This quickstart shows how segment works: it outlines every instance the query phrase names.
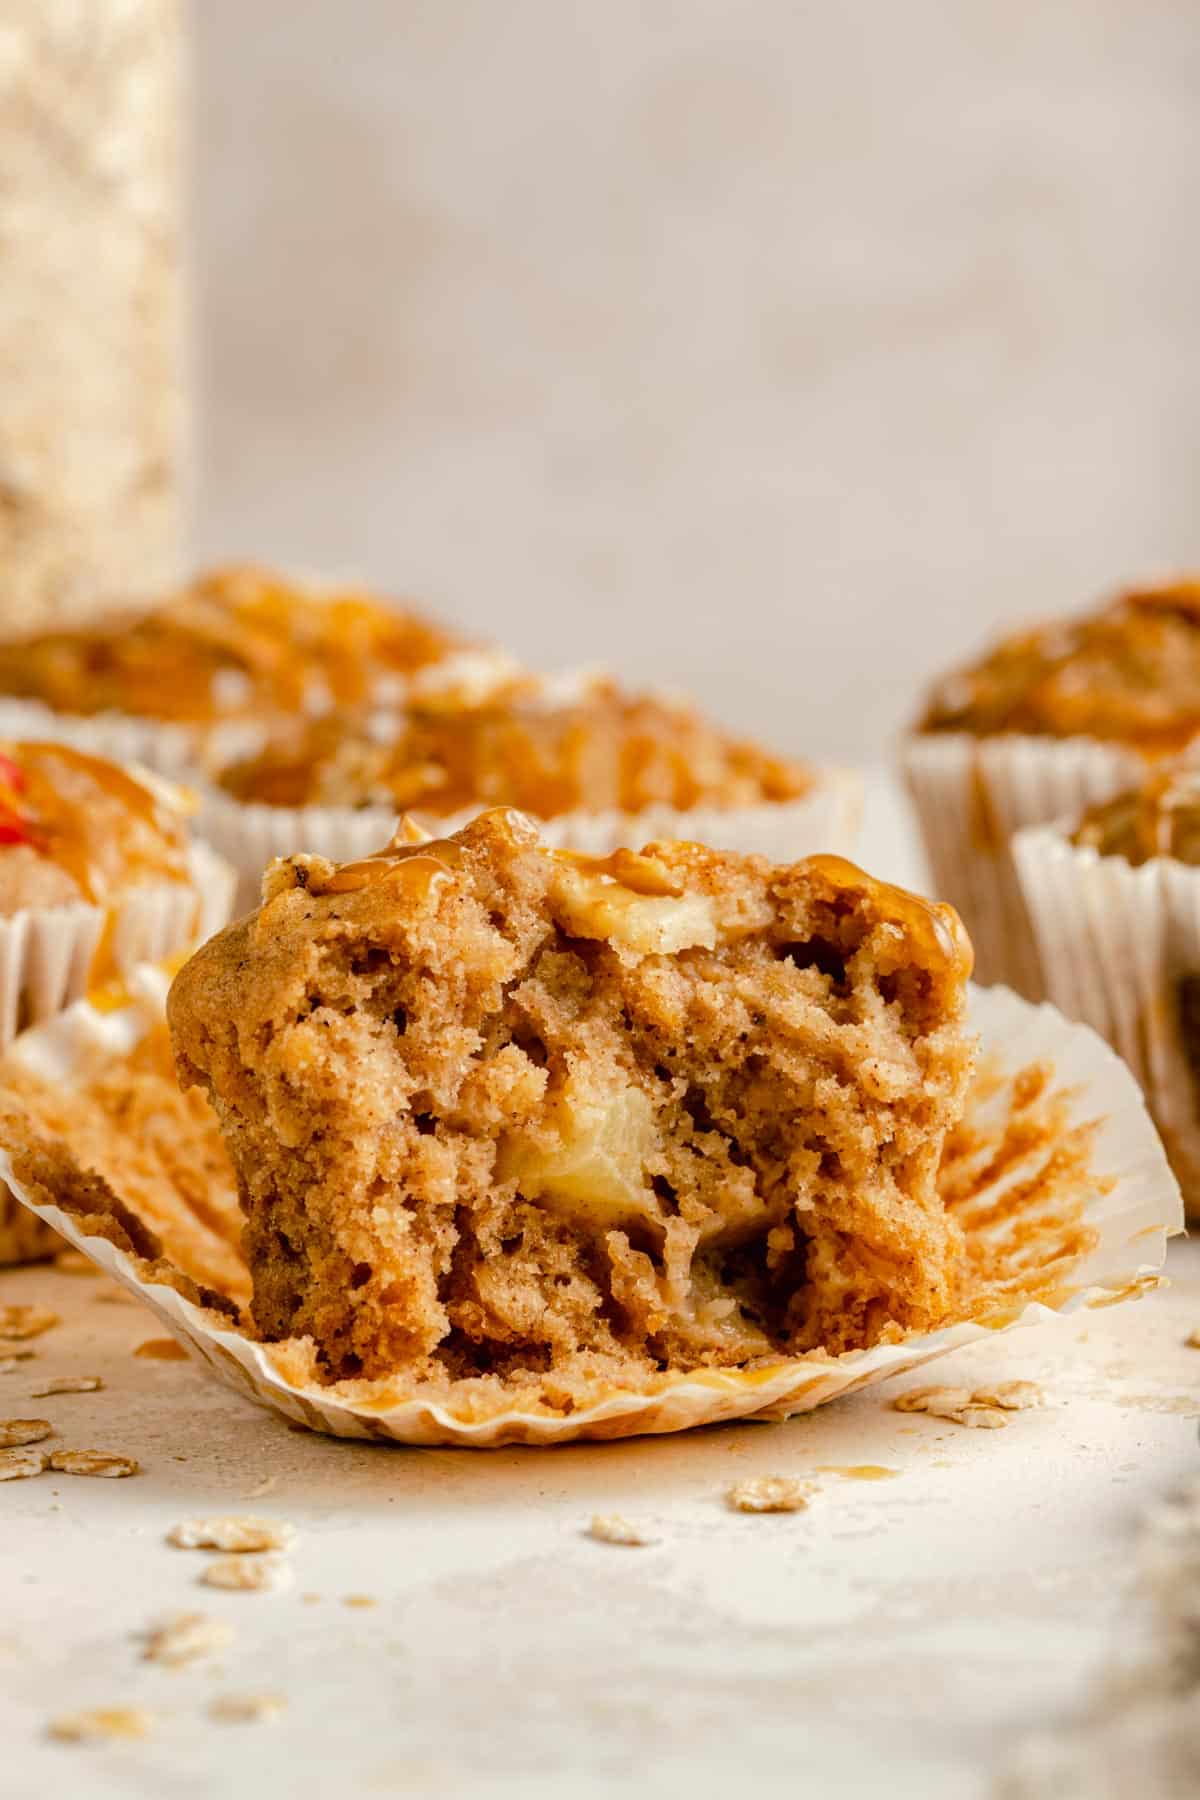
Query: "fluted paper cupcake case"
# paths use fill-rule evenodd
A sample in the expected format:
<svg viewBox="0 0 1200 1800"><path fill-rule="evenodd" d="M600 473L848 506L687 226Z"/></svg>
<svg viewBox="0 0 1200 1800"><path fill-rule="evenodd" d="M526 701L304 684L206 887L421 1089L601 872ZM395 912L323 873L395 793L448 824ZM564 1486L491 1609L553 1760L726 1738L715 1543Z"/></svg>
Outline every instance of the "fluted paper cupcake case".
<svg viewBox="0 0 1200 1800"><path fill-rule="evenodd" d="M265 733L261 723L237 720L221 721L211 726L194 726L146 719L117 712L81 715L58 712L34 700L0 698L0 739L63 742L85 752L122 764L138 763L171 779L192 780L206 755L221 761L252 754L260 747Z"/></svg>
<svg viewBox="0 0 1200 1800"><path fill-rule="evenodd" d="M104 939L106 971L119 978L140 964L155 961L209 936L228 920L236 886L233 871L209 846L195 841L188 850L189 882L159 882L132 889L113 912L83 902L25 909L0 919L0 1053L7 1049L21 1029L52 1017L84 996L91 982L97 951ZM54 1247L47 1234L30 1234L28 1220L0 1188L0 1264L27 1260Z"/></svg>
<svg viewBox="0 0 1200 1800"><path fill-rule="evenodd" d="M983 983L1003 982L1030 999L1042 999L1048 991L1011 849L1011 838L1022 828L1046 823L1113 796L1145 772L1145 762L1136 752L1089 738L1058 739L1016 735L978 738L967 734L928 733L909 736L901 745L901 769L916 812L937 896L953 903L963 916L974 945L976 978Z"/></svg>
<svg viewBox="0 0 1200 1800"><path fill-rule="evenodd" d="M932 1333L834 1357L819 1353L765 1360L751 1367L657 1374L638 1387L605 1386L571 1411L482 1403L476 1394L423 1390L401 1379L322 1385L292 1373L304 1346L264 1345L166 1272L98 1233L95 1222L63 1207L44 1184L46 1159L0 1138L0 1173L30 1209L139 1297L174 1336L227 1386L289 1420L339 1437L464 1446L539 1445L667 1432L734 1419L780 1420L885 1379L996 1333L1140 1294L1156 1283L1168 1236L1183 1227L1178 1188L1129 1071L1091 1031L1003 990L975 990L970 1003L988 1071L954 1164L952 1204L974 1256L992 1272L962 1316ZM151 1023L144 996L126 1015L96 1014L83 1002L36 1033L39 1067L66 1085L95 1041L127 1049Z"/></svg>
<svg viewBox="0 0 1200 1800"><path fill-rule="evenodd" d="M861 811L862 783L853 771L819 771L812 789L798 800L734 809L699 807L686 811L658 805L634 814L573 812L538 824L543 843L603 856L620 847L638 848L655 839L686 839L786 863L819 851L848 855L853 853ZM304 852L317 854L336 862L357 860L379 850L396 829L397 809L381 805L362 808L312 806L291 808L239 803L219 790L204 790L196 829L239 873L238 905L248 907L257 903L262 872L273 858ZM440 835L456 831L482 809L474 805L436 824Z"/></svg>
<svg viewBox="0 0 1200 1800"><path fill-rule="evenodd" d="M1052 825L1020 832L1014 841L1014 855L1052 1001L1068 1015L1089 1025L1107 1040L1130 1067L1143 1090L1183 1188L1189 1215L1200 1219L1200 1063L1194 1063L1184 1034L1179 985L1190 977L1200 983L1200 870L1165 856L1138 865L1069 841L1076 817Z"/></svg>

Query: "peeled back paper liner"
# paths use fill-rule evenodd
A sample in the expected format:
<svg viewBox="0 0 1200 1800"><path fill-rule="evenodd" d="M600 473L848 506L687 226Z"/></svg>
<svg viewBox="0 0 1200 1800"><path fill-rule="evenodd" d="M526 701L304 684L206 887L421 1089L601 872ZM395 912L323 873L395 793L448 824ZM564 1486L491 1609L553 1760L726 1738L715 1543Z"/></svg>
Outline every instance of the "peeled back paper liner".
<svg viewBox="0 0 1200 1800"><path fill-rule="evenodd" d="M219 930L229 918L236 885L232 870L207 846L195 841L187 851L191 882L156 882L132 889L112 911L84 902L24 909L0 919L0 1054L7 1050L20 1030L51 1018L84 996L99 980L122 977L137 966L164 957ZM33 1231L26 1211L0 1186L0 1264L20 1262L51 1253L56 1244L46 1231Z"/></svg>
<svg viewBox="0 0 1200 1800"><path fill-rule="evenodd" d="M1156 857L1140 865L1070 842L1075 819L1021 832L1014 841L1014 855L1052 1001L1069 1017L1082 1021L1106 1039L1129 1066L1141 1086L1183 1189L1190 1217L1200 1218L1200 871L1170 857Z"/></svg>
<svg viewBox="0 0 1200 1800"><path fill-rule="evenodd" d="M928 733L911 735L901 746L901 769L915 808L937 896L950 901L962 915L974 945L976 979L986 983L1005 983L1032 1001L1052 994L1046 983L1011 850L1011 840L1018 829L1050 822L1109 798L1143 774L1146 764L1133 750L1092 739Z"/></svg>
<svg viewBox="0 0 1200 1800"><path fill-rule="evenodd" d="M62 1138L50 1140L6 1109L0 1129L0 1174L31 1210L143 1300L181 1344L232 1388L292 1422L335 1436L416 1444L491 1447L660 1433L736 1419L783 1420L1003 1330L1037 1324L1081 1307L1111 1304L1157 1285L1167 1237L1183 1227L1178 1188L1130 1072L1091 1031L1001 989L972 993L972 1023L981 1036L981 1065L966 1117L948 1144L941 1175L944 1197L965 1231L966 1252L961 1315L937 1331L843 1354L769 1358L745 1367L656 1374L629 1388L597 1384L594 1397L566 1412L547 1401L518 1408L468 1382L421 1388L402 1378L323 1385L295 1371L312 1368L308 1344L255 1342L235 1305L130 1238L128 1202L96 1179ZM125 1011L97 1013L84 1002L29 1036L24 1053L47 1079L65 1084L98 1054L126 1055L154 1020L143 996Z"/></svg>
<svg viewBox="0 0 1200 1800"><path fill-rule="evenodd" d="M853 771L818 770L812 789L798 800L731 809L699 807L685 811L659 805L633 814L572 812L537 824L544 844L603 856L620 847L640 848L654 839L685 839L746 854L761 854L776 862L790 862L817 852L853 855L861 812L862 783ZM354 861L380 850L395 830L399 811L390 806L289 808L238 802L216 789L205 791L196 829L239 872L238 904L248 907L257 903L262 873L273 858L301 853L317 854L334 862ZM483 801L432 825L439 835L448 835L463 826L483 808Z"/></svg>

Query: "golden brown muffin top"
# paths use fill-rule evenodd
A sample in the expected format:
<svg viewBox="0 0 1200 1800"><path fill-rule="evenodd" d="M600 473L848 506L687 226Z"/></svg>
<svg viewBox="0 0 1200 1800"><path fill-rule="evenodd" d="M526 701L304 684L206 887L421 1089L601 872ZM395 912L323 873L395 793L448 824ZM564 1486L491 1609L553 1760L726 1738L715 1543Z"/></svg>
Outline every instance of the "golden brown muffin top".
<svg viewBox="0 0 1200 1800"><path fill-rule="evenodd" d="M148 774L139 775L60 743L10 742L0 744L0 917L28 907L84 901L107 906L131 888L153 881L187 881L186 797Z"/></svg>
<svg viewBox="0 0 1200 1800"><path fill-rule="evenodd" d="M0 644L0 693L37 700L62 713L90 714L112 711L153 719L201 725L224 719L359 703L464 649L463 640L412 612L396 610L358 589L307 589L271 570L235 565L204 574L150 612L113 617L88 629L64 630Z"/></svg>
<svg viewBox="0 0 1200 1800"><path fill-rule="evenodd" d="M1186 578L1169 585L1125 593L1097 612L1007 637L974 664L945 678L935 689L918 729L928 732L964 732L982 736L1007 733L1060 737L1085 736L1129 745L1150 756L1171 755L1186 746L1200 730L1200 578Z"/></svg>
<svg viewBox="0 0 1200 1800"><path fill-rule="evenodd" d="M1143 783L1087 810L1072 836L1073 844L1096 849L1101 855L1122 857L1136 866L1158 857L1170 857L1193 866L1200 866L1200 766L1178 762L1155 770Z"/></svg>
<svg viewBox="0 0 1200 1800"><path fill-rule="evenodd" d="M704 805L725 808L791 800L806 794L813 781L809 768L721 731L689 706L653 696L629 695L608 683L570 704L546 703L533 695L465 709L409 710L379 734L362 721L334 716L287 726L261 754L227 768L218 780L238 800L283 806L322 805L356 807L378 804L440 820L475 805L507 805L548 820L573 811L636 813L657 804L685 810Z"/></svg>

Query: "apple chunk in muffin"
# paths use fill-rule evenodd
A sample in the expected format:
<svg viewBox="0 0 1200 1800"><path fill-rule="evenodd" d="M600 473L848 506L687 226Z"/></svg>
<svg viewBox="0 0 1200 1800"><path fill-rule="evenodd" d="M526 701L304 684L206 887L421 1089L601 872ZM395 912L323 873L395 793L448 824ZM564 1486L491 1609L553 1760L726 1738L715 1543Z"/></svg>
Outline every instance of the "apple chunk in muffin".
<svg viewBox="0 0 1200 1800"><path fill-rule="evenodd" d="M821 1348L838 1352L937 1324L952 1303L961 1243L935 1186L944 1133L960 1113L972 1052L962 1024L971 950L956 916L826 856L784 867L687 843L659 843L596 860L545 847L522 815L497 809L442 841L405 828L379 856L342 866L302 855L272 865L260 909L201 948L175 979L168 1011L182 1080L208 1089L239 1177L256 1328L265 1341L309 1337L328 1380L399 1374L414 1380L537 1377L722 1366Z"/></svg>

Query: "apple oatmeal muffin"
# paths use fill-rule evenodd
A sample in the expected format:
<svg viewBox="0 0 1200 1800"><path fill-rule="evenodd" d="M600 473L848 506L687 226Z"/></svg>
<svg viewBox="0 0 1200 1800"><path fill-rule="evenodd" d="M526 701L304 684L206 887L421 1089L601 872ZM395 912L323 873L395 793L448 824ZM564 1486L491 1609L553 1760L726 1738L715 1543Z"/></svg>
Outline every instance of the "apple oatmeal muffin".
<svg viewBox="0 0 1200 1800"><path fill-rule="evenodd" d="M812 769L720 730L686 701L658 695L627 693L605 680L565 703L543 696L535 679L518 691L475 707L419 706L379 723L346 714L290 723L258 754L233 763L218 774L218 785L237 801L287 807L388 807L437 822L472 808L508 805L547 821L572 812L637 814L657 804L684 811L701 806L732 808L800 799L813 784Z"/></svg>
<svg viewBox="0 0 1200 1800"><path fill-rule="evenodd" d="M497 808L440 841L405 823L386 851L347 866L296 855L268 871L261 908L205 945L175 977L167 1009L182 1083L202 1085L214 1104L239 1181L255 1328L266 1342L308 1340L323 1380L396 1375L414 1383L482 1379L566 1399L665 1369L731 1366L811 1350L844 1351L937 1326L953 1304L963 1241L938 1192L938 1168L946 1132L961 1112L973 1054L963 1023L971 949L955 915L824 856L787 866L671 841L598 859L545 847L528 818Z"/></svg>
<svg viewBox="0 0 1200 1800"><path fill-rule="evenodd" d="M0 642L0 696L36 702L67 719L108 715L187 728L198 736L221 723L263 721L340 706L397 703L424 680L436 691L453 670L470 687L511 677L511 659L473 646L443 626L355 588L308 587L269 569L238 565L203 574L154 608L100 619L89 625Z"/></svg>
<svg viewBox="0 0 1200 1800"><path fill-rule="evenodd" d="M1011 851L1015 832L1071 816L1137 782L1153 764L1183 751L1200 732L1200 579L1185 578L1124 593L1090 613L1013 634L971 664L941 679L903 750L903 768L916 808L936 890L958 907L972 935L980 980L1006 982L1030 999L1046 994L1047 981Z"/></svg>

